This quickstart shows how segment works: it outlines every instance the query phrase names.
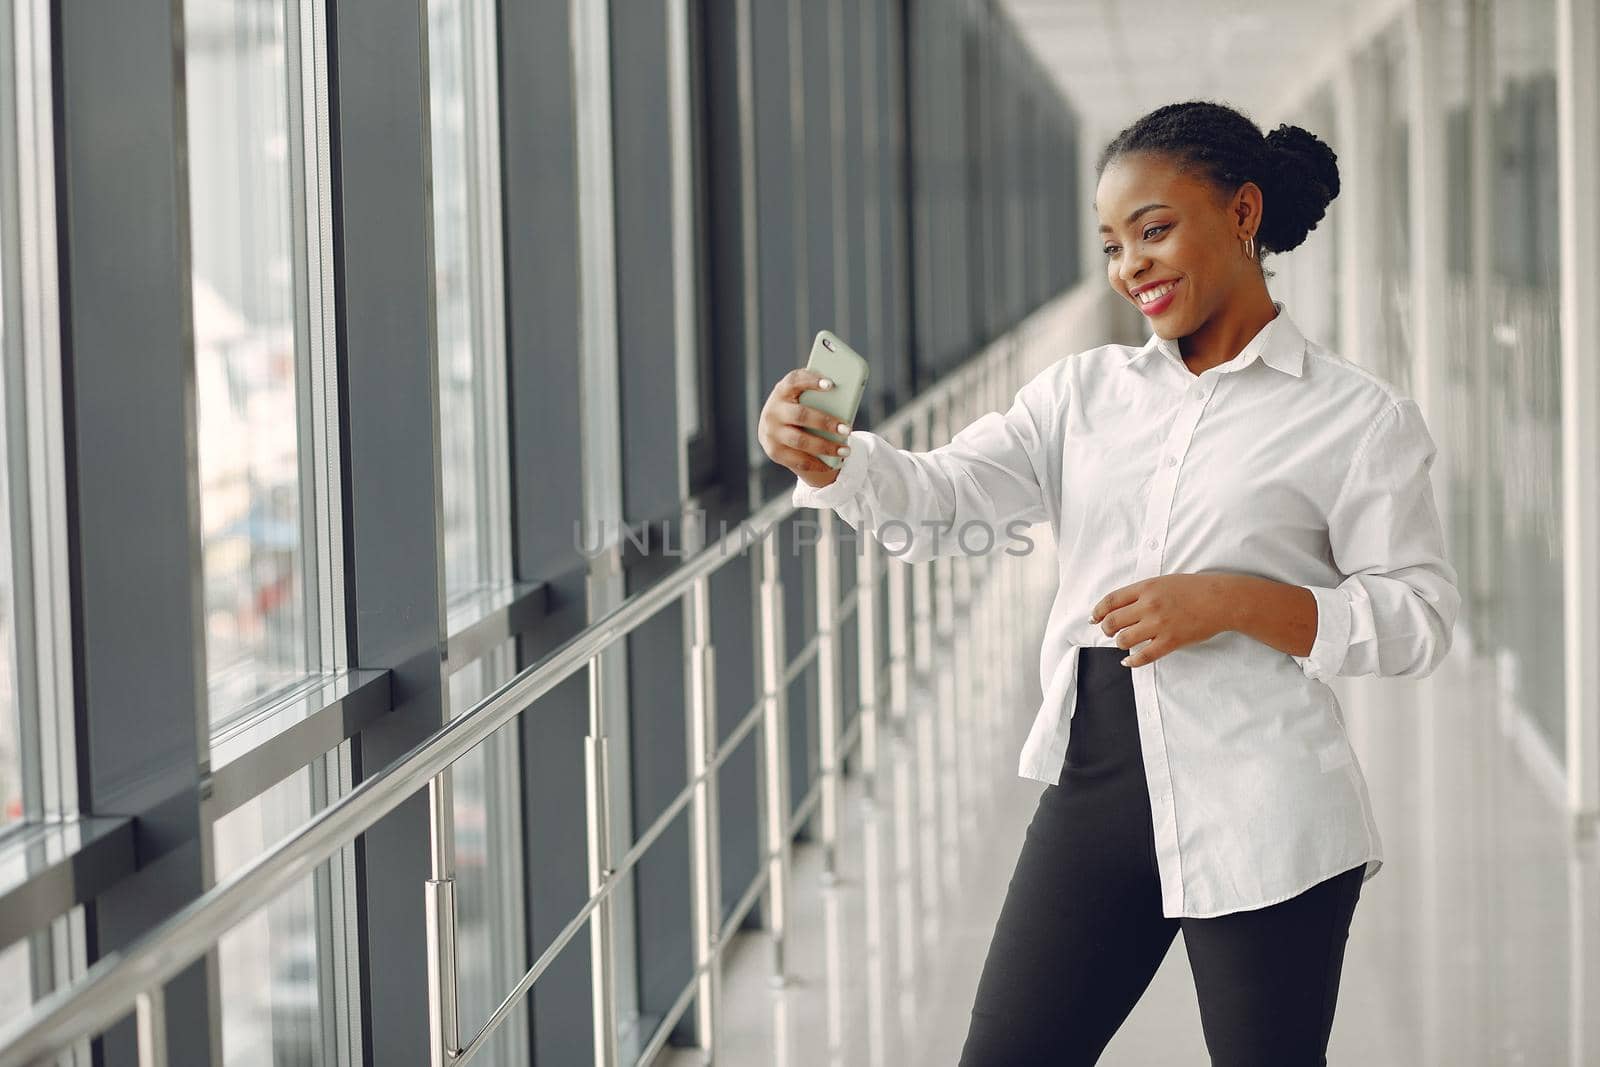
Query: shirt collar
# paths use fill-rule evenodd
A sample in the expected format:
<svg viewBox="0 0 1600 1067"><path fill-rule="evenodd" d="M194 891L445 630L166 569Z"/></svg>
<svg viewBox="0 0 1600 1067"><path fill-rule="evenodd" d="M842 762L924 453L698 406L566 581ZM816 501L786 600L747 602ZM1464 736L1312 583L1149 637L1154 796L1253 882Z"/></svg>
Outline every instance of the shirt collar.
<svg viewBox="0 0 1600 1067"><path fill-rule="evenodd" d="M1296 377L1302 376L1306 339L1286 311L1282 301L1273 300L1277 315L1257 333L1235 357L1220 366L1223 372L1240 371L1258 356L1270 366ZM1160 350L1181 366L1183 362L1178 342L1163 338L1153 333L1146 343L1128 354L1126 362L1130 367L1143 357Z"/></svg>

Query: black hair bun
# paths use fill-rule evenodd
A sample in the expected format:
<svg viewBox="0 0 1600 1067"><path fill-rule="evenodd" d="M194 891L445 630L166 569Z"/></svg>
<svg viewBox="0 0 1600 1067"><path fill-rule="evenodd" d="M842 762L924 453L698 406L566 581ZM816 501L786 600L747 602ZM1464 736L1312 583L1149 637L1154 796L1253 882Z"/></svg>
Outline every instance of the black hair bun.
<svg viewBox="0 0 1600 1067"><path fill-rule="evenodd" d="M1263 189L1263 222L1257 234L1257 241L1265 251L1286 252L1300 245L1321 220L1340 188L1336 154L1324 141L1302 127L1284 124L1265 134L1265 157L1268 186Z"/></svg>

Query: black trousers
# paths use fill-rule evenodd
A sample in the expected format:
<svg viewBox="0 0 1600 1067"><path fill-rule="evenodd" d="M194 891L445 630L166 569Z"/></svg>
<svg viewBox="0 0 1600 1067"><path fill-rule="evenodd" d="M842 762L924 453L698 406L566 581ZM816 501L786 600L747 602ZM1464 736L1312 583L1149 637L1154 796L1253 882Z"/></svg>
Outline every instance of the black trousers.
<svg viewBox="0 0 1600 1067"><path fill-rule="evenodd" d="M1360 891L1363 866L1336 875L1287 900L1266 907L1203 919L1163 917L1151 814L1137 726L1131 668L1121 666L1122 648L1080 648L1077 703L1061 784L1046 786L1030 825L981 974L960 1067L1093 1064L1149 984L1181 926L1196 987L1205 1040L1213 1064L1222 1067L1324 1065L1348 932Z"/></svg>

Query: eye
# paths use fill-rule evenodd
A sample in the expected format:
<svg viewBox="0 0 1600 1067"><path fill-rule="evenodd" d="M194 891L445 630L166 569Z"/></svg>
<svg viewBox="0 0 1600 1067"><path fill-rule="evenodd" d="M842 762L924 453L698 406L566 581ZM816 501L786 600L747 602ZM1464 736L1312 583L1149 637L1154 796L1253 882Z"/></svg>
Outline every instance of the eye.
<svg viewBox="0 0 1600 1067"><path fill-rule="evenodd" d="M1144 232L1144 239L1148 240L1152 239L1150 234L1153 232L1159 233L1164 232L1169 229L1171 224L1162 224L1147 228Z"/></svg>
<svg viewBox="0 0 1600 1067"><path fill-rule="evenodd" d="M1108 257L1114 254L1116 250L1116 246L1105 246L1103 249L1103 253Z"/></svg>

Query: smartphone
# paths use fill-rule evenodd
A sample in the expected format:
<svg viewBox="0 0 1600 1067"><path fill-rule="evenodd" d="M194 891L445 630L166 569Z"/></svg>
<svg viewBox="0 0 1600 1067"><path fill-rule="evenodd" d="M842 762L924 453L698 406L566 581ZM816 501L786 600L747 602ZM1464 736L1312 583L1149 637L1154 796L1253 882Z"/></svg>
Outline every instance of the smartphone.
<svg viewBox="0 0 1600 1067"><path fill-rule="evenodd" d="M830 331L823 329L816 335L807 365L808 369L832 380L834 388L827 390L806 389L800 394L799 403L834 416L841 422L853 425L868 376L867 361ZM837 443L843 443L847 438L831 431L822 431L809 427L802 427L805 431ZM835 455L821 455L820 459L831 467L838 468L843 461Z"/></svg>

